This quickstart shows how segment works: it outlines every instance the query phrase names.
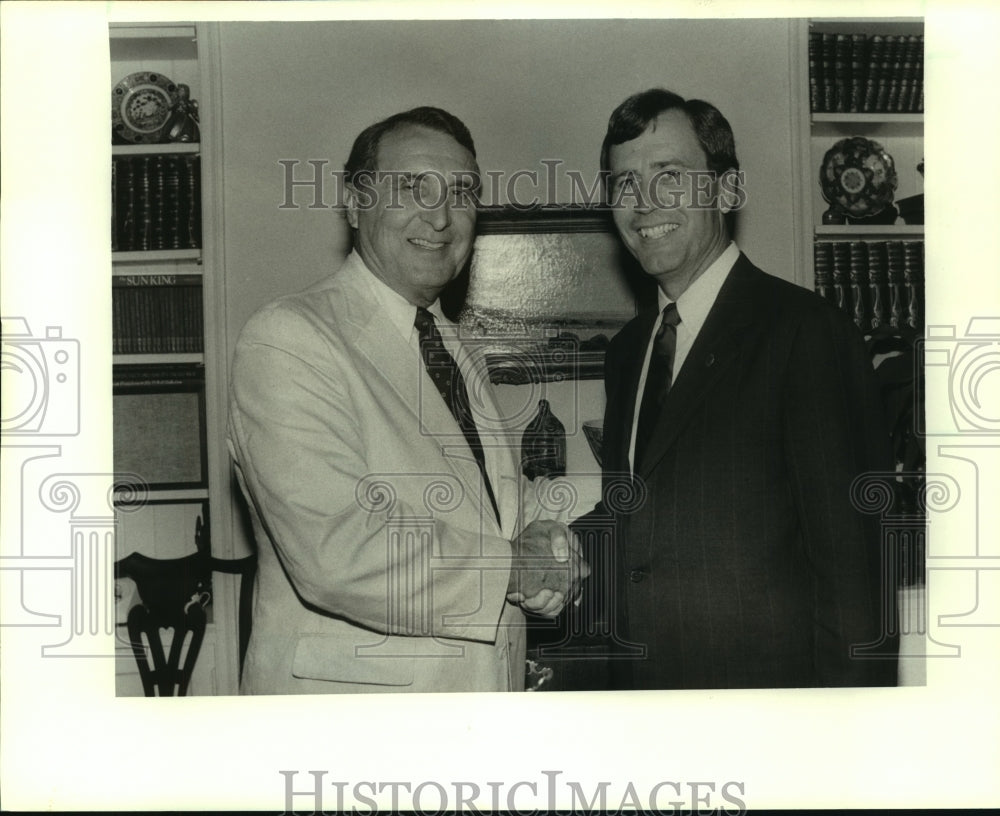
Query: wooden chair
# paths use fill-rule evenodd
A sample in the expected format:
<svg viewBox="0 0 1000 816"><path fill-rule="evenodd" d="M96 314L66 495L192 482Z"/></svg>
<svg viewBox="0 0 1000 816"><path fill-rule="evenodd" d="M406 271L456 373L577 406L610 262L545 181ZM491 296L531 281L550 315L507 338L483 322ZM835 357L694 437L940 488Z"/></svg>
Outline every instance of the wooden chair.
<svg viewBox="0 0 1000 816"><path fill-rule="evenodd" d="M130 610L127 620L130 643L138 666L145 696L181 696L186 695L206 630L206 608L213 599L212 572L239 575L238 639L239 672L241 676L250 635L253 587L257 561L256 555L230 560L214 558L203 549L179 559L155 559L135 552L115 563L115 577L134 579L141 603ZM161 633L164 629L173 629L173 639L168 653L164 648Z"/></svg>
<svg viewBox="0 0 1000 816"><path fill-rule="evenodd" d="M115 578L132 578L135 583L141 603L129 611L126 624L133 654L136 660L145 696L183 696L187 693L194 668L205 634L207 623L205 608L212 599L210 559L205 552L199 551L179 559L157 559L138 553L133 553L115 563ZM169 652L165 651L161 630L174 630Z"/></svg>
<svg viewBox="0 0 1000 816"><path fill-rule="evenodd" d="M138 668L145 696L149 697L182 696L186 695L206 630L206 615L201 603L194 598L179 616L163 617L150 611L147 606L140 604L130 610L127 620L127 625L132 649ZM173 628L173 635L169 655L165 653L160 631L164 628Z"/></svg>

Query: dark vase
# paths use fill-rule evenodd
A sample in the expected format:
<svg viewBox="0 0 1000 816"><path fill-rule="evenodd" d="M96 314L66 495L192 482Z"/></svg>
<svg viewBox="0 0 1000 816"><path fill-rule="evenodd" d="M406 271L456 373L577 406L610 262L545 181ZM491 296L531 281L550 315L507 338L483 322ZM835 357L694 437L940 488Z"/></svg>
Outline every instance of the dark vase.
<svg viewBox="0 0 1000 816"><path fill-rule="evenodd" d="M561 422L551 411L548 401L542 398L538 405L538 411L526 428L522 437L521 454L522 471L531 481L538 477L552 477L566 475L566 441L565 428Z"/></svg>
<svg viewBox="0 0 1000 816"><path fill-rule="evenodd" d="M171 114L164 132L170 142L193 143L200 141L200 132L197 101L190 99L190 87L181 83L177 88L178 100Z"/></svg>

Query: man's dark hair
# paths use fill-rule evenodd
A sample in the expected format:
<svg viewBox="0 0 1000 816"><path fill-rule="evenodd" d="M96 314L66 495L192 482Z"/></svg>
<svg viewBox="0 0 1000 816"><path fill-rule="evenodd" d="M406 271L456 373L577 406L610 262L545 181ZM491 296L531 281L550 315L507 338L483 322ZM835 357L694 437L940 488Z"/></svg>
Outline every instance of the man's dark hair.
<svg viewBox="0 0 1000 816"><path fill-rule="evenodd" d="M664 89L654 88L633 95L620 104L611 115L601 150L600 167L606 173L609 169L609 154L612 146L625 143L640 136L661 113L675 108L683 111L691 123L699 144L706 155L708 164L707 169L721 175L727 171L739 171L739 165L735 150L735 141L730 124L718 109L710 103L698 99L687 100L675 93Z"/></svg>
<svg viewBox="0 0 1000 816"><path fill-rule="evenodd" d="M472 137L468 129L461 120L444 110L436 107L422 106L408 111L398 113L368 127L357 136L345 166L345 179L347 183L354 184L359 173L366 172L372 173L381 168L376 167L378 149L382 139L385 135L407 126L418 126L428 128L450 136L475 157L476 153Z"/></svg>

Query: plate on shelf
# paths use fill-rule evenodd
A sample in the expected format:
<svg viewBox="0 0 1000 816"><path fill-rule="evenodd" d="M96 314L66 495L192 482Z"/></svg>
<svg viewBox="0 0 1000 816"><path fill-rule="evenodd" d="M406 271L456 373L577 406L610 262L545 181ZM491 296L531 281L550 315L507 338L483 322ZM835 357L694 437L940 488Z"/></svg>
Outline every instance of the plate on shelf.
<svg viewBox="0 0 1000 816"><path fill-rule="evenodd" d="M112 89L111 100L112 124L114 136L128 143L158 143L163 135L172 111L178 100L178 86L169 78L154 72L137 72L125 77Z"/></svg>
<svg viewBox="0 0 1000 816"><path fill-rule="evenodd" d="M842 214L854 218L865 218L876 215L892 203L897 184L897 177L892 158L878 142L858 136L840 140L829 149L823 159L820 171L820 181L823 197L831 206Z"/></svg>

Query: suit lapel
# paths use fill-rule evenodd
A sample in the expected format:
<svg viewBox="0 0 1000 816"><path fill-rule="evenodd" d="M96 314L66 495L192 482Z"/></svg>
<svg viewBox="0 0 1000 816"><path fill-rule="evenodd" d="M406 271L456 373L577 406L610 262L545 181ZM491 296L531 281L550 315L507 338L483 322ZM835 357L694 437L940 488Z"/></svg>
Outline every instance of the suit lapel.
<svg viewBox="0 0 1000 816"><path fill-rule="evenodd" d="M722 287L676 379L672 385L654 429L638 475L646 478L682 432L692 416L702 404L720 378L731 372L730 368L745 341L748 329L758 322L762 313L754 278L761 274L742 253Z"/></svg>
<svg viewBox="0 0 1000 816"><path fill-rule="evenodd" d="M356 349L367 359L384 380L396 393L404 407L413 413L415 418L419 418L420 372L412 350L403 338L381 316L379 305L371 290L371 285L365 277L371 274L352 254L340 273L345 279L338 311L351 328L348 334L353 335Z"/></svg>
<svg viewBox="0 0 1000 816"><path fill-rule="evenodd" d="M416 350L380 317L378 303L371 294L370 285L361 275L371 275L361 264L352 264L341 271L349 277L345 280L343 311L349 323L353 325L357 349L398 395L403 410L411 415L400 420L401 427L419 429L417 437L431 438L436 442L443 458L465 485L474 502L481 505L480 516L496 521L484 488L481 473L460 427L438 391L424 373Z"/></svg>
<svg viewBox="0 0 1000 816"><path fill-rule="evenodd" d="M479 387L477 396L485 403L484 414L492 420L480 425L479 432L485 455L487 469L499 508L502 535L510 539L517 533L521 514L521 474L516 445L505 428L495 428L496 420L501 414L488 388ZM494 518L488 497L484 491L480 501L484 511L490 519ZM479 374L488 380L488 371L484 370Z"/></svg>

